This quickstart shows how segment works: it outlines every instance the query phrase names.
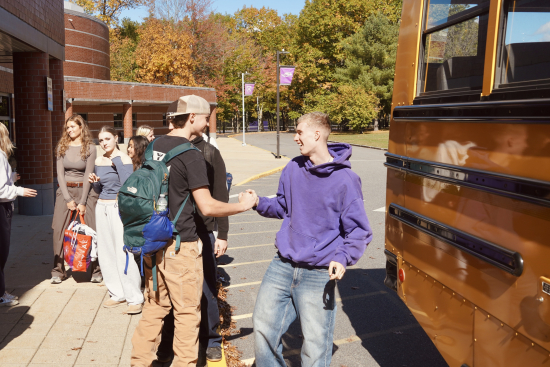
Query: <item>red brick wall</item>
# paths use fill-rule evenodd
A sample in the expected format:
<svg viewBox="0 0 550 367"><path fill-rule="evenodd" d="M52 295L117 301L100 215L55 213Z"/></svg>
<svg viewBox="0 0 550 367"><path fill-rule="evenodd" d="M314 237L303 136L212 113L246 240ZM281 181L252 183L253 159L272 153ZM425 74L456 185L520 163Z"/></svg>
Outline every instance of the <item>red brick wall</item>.
<svg viewBox="0 0 550 367"><path fill-rule="evenodd" d="M180 97L186 95L194 94L203 97L209 102L216 102L215 90L183 88L185 87L178 88L168 87L161 85L156 86L125 83L96 83L70 81L65 81L65 88L68 98L97 99L130 100L153 101L174 101Z"/></svg>
<svg viewBox="0 0 550 367"><path fill-rule="evenodd" d="M63 88L64 84L63 67L63 62L56 59L49 59L49 73L52 80L53 94L53 103L54 109L51 113L52 139L52 145L54 148L61 137L64 128L65 116L63 109Z"/></svg>
<svg viewBox="0 0 550 367"><path fill-rule="evenodd" d="M51 114L47 109L46 78L49 74L49 63L48 54L39 52L29 52L25 53L13 53L14 77L14 100L16 115L16 121L17 149L18 171L21 175L21 185L32 184L45 184L53 182L53 164L52 141Z"/></svg>
<svg viewBox="0 0 550 367"><path fill-rule="evenodd" d="M13 74L5 71L0 70L0 92L7 93L13 93L14 89L13 82Z"/></svg>
<svg viewBox="0 0 550 367"><path fill-rule="evenodd" d="M72 13L65 13L65 30L66 34L65 57L66 61L64 67L66 76L73 76L107 80L110 80L110 63L109 32L106 25L85 17L81 17ZM76 62L67 62L69 61L78 61Z"/></svg>
<svg viewBox="0 0 550 367"><path fill-rule="evenodd" d="M27 23L31 26L62 45L65 43L65 33L63 25L64 4L63 0L0 0L0 6L20 19Z"/></svg>
<svg viewBox="0 0 550 367"><path fill-rule="evenodd" d="M77 63L71 62L65 62L64 65L65 75L70 76L82 77L89 78L106 80L110 80L110 70L102 67L91 65Z"/></svg>
<svg viewBox="0 0 550 367"><path fill-rule="evenodd" d="M102 106L76 105L72 107L74 113L86 113L88 117L88 124L94 138L97 138L97 133L101 127L105 125L114 126L114 114L123 114L123 106ZM138 126L145 124L155 128L155 134L162 135L169 133L168 126L164 127L163 124L163 114L166 112L167 106L133 106L131 111L137 115L137 127L133 129L133 136ZM123 128L116 128L117 130L122 132Z"/></svg>

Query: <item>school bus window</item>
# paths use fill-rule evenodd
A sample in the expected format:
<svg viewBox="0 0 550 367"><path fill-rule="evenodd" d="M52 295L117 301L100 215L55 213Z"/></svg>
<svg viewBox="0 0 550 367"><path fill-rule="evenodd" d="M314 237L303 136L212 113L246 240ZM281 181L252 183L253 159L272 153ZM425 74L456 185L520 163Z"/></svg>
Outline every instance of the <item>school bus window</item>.
<svg viewBox="0 0 550 367"><path fill-rule="evenodd" d="M426 30L464 17L471 17L486 8L489 4L489 0L433 0L429 2L427 13Z"/></svg>
<svg viewBox="0 0 550 367"><path fill-rule="evenodd" d="M550 2L546 0L510 0L505 3L504 8L503 43L501 60L497 69L497 77L500 73L500 78L496 78L497 87L510 87L527 82L537 81L550 83Z"/></svg>
<svg viewBox="0 0 550 367"><path fill-rule="evenodd" d="M475 89L481 89L482 84L488 17L488 0L479 1L471 0L433 0L428 3L424 35L424 53L422 61L420 93L453 90L458 91L462 90L467 91Z"/></svg>

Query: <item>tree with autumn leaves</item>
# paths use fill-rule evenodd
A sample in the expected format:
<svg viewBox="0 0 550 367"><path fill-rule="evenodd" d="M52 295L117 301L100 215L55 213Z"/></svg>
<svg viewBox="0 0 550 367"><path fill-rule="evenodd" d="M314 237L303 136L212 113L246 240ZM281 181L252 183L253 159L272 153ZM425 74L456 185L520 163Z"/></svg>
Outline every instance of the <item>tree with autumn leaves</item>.
<svg viewBox="0 0 550 367"><path fill-rule="evenodd" d="M330 115L333 122L357 130L362 130L374 119L388 114L391 100L398 30L402 0L307 0L299 16L287 14L281 16L274 9L245 7L233 14L220 14L212 11L213 0L73 0L100 17L111 27L111 75L114 80L211 87L216 89L218 102L218 120L236 123L242 119L241 102L241 73L247 72L246 81L256 83L254 96L246 98L245 113L248 121L258 119L257 96L263 120L274 121L276 108L276 51L284 49L291 53L282 57L281 63L296 65L296 71L293 83L290 87L281 87L280 107L282 121L288 123L308 111L322 110ZM118 19L121 9L149 3L150 16L141 23Z"/></svg>

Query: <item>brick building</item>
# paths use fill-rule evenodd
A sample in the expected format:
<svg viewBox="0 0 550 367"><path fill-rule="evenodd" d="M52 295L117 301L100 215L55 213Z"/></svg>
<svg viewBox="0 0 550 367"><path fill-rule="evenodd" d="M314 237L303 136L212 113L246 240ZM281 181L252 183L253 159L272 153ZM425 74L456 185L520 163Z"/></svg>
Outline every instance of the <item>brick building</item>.
<svg viewBox="0 0 550 367"><path fill-rule="evenodd" d="M194 94L201 96L212 104L211 128L215 134L215 115L216 97L214 89L110 81L109 30L103 22L85 13L81 7L62 0L0 0L0 123L6 124L17 147L17 170L21 175L21 185L39 190L38 198L19 198L19 213L29 215L53 214L54 194L57 188L54 169L54 148L62 133L65 119L73 113L83 114L95 136L102 125L114 125L126 142L138 126L145 124L155 127L155 134L164 134L168 132L165 114L168 104L183 95Z"/></svg>

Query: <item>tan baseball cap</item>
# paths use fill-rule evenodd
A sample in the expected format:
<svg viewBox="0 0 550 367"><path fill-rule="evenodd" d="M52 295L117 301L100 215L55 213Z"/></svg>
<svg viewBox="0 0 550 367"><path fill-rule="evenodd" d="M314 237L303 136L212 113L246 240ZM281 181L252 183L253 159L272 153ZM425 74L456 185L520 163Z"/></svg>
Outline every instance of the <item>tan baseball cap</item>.
<svg viewBox="0 0 550 367"><path fill-rule="evenodd" d="M180 98L169 105L167 112L167 116L174 116L193 113L200 115L210 115L210 104L203 98L196 95L187 95Z"/></svg>

